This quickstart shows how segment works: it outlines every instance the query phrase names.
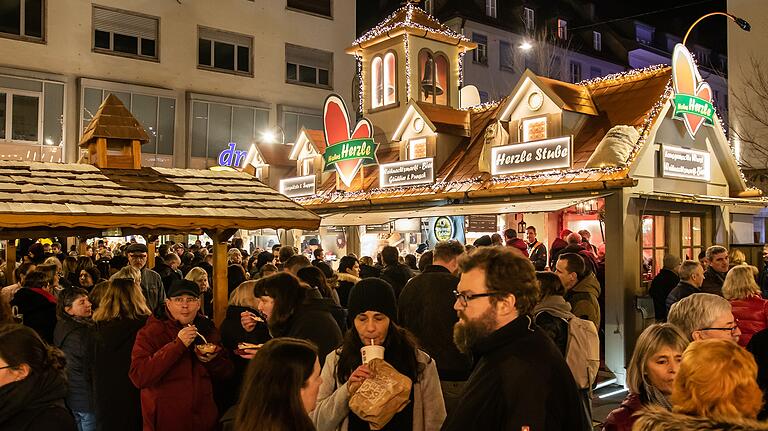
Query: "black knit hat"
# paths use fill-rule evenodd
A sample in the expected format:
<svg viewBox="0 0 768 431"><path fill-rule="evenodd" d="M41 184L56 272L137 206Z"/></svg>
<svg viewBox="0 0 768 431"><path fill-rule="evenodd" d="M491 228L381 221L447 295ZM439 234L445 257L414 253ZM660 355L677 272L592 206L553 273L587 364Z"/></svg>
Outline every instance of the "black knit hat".
<svg viewBox="0 0 768 431"><path fill-rule="evenodd" d="M397 323L397 304L392 286L384 280L379 278L366 278L357 282L350 292L348 302L348 324L352 325L355 317L359 314L369 311L379 312L385 315L393 322Z"/></svg>

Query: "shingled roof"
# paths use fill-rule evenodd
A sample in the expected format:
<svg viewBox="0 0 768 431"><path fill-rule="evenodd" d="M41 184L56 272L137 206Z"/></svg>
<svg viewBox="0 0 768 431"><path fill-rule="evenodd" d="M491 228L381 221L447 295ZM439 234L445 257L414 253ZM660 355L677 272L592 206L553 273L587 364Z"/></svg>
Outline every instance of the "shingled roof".
<svg viewBox="0 0 768 431"><path fill-rule="evenodd" d="M15 238L30 232L52 232L82 234L90 229L97 234L104 230L117 227L142 233L175 232L191 232L206 229L233 229L286 228L317 229L320 218L246 173L238 172L143 167L139 170L123 169L101 169L88 164L69 164L11 161L0 161L0 238Z"/></svg>
<svg viewBox="0 0 768 431"><path fill-rule="evenodd" d="M99 108L91 121L88 125L80 141L80 146L85 146L95 138L109 138L116 139L137 140L143 143L147 143L150 139L145 129L135 118L120 100L115 95L110 93Z"/></svg>

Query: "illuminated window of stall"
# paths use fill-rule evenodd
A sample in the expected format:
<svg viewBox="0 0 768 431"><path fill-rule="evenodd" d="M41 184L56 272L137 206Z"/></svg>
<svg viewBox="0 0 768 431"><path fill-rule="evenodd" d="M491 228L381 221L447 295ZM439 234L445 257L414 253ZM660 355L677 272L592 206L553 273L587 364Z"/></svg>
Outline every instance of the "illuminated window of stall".
<svg viewBox="0 0 768 431"><path fill-rule="evenodd" d="M377 56L372 60L371 67L371 73L372 77L371 84L372 104L372 108L376 108L380 107L384 104L383 93L383 62L381 56Z"/></svg>
<svg viewBox="0 0 768 431"><path fill-rule="evenodd" d="M523 137L522 141L525 142L547 139L547 117L537 117L539 118L526 119L522 121Z"/></svg>
<svg viewBox="0 0 768 431"><path fill-rule="evenodd" d="M300 176L305 176L314 174L314 161L315 157L313 156L302 158L301 163L301 169Z"/></svg>
<svg viewBox="0 0 768 431"><path fill-rule="evenodd" d="M681 255L684 260L698 260L699 253L703 250L702 239L702 217L692 216L682 216L681 219L681 240L682 250Z"/></svg>
<svg viewBox="0 0 768 431"><path fill-rule="evenodd" d="M371 65L371 84L372 106L373 109L394 104L397 100L396 95L396 58L393 52L388 52L383 57L379 55L373 58Z"/></svg>
<svg viewBox="0 0 768 431"><path fill-rule="evenodd" d="M426 102L443 105L447 105L449 100L448 95L449 90L448 69L448 61L446 56L440 53L434 54L426 49L422 49L419 54L419 99Z"/></svg>
<svg viewBox="0 0 768 431"><path fill-rule="evenodd" d="M642 218L642 248L641 263L642 277L643 281L650 281L660 271L663 266L663 258L666 253L667 249L665 238L666 238L666 220L665 216L657 215L644 215Z"/></svg>
<svg viewBox="0 0 768 431"><path fill-rule="evenodd" d="M422 138L418 139L414 139L409 142L408 152L408 156L409 160L421 159L427 157L427 142L426 138Z"/></svg>

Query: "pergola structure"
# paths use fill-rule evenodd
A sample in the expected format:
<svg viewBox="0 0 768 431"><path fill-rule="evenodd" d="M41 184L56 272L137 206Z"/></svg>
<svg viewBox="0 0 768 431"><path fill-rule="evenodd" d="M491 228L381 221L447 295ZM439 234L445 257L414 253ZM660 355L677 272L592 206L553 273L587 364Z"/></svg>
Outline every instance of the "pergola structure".
<svg viewBox="0 0 768 431"><path fill-rule="evenodd" d="M318 229L319 217L261 182L247 172L141 167L140 146L150 140L144 129L116 97L109 94L86 129L80 146L88 149L88 163L56 163L0 161L0 239L13 240L17 238L59 236L88 238L102 236L108 231L120 230L120 235L143 235L150 249L148 266L154 267L154 241L160 234L205 233L213 239L214 271L214 319L218 325L224 318L228 300L227 277L227 242L238 229ZM12 280L16 255L13 241L8 241L6 275Z"/></svg>

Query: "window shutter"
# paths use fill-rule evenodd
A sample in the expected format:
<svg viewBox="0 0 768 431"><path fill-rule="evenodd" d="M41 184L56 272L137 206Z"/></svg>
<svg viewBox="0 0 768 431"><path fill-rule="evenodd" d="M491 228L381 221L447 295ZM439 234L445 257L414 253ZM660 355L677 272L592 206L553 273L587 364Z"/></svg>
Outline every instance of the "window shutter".
<svg viewBox="0 0 768 431"><path fill-rule="evenodd" d="M156 19L98 7L94 7L94 28L101 31L110 32L147 39L157 40L158 28L158 20Z"/></svg>

